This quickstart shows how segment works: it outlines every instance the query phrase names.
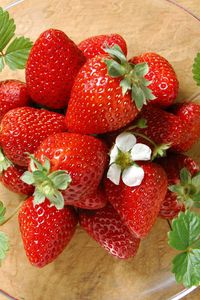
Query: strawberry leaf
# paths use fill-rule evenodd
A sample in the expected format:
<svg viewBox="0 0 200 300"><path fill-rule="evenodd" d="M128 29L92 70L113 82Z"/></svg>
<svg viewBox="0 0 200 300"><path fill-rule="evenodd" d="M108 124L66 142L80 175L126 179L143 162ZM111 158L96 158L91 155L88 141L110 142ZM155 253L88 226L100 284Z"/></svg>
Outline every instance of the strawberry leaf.
<svg viewBox="0 0 200 300"><path fill-rule="evenodd" d="M13 37L14 36L16 27L14 23L14 20L10 18L9 14L7 11L3 11L2 7L1 9L0 7L0 51L1 53L8 44Z"/></svg>
<svg viewBox="0 0 200 300"><path fill-rule="evenodd" d="M200 282L200 249L194 249L190 252L186 252L178 254L173 260L173 266L172 271L175 275L175 276L177 283L181 283L186 287L198 286Z"/></svg>
<svg viewBox="0 0 200 300"><path fill-rule="evenodd" d="M169 245L173 248L183 252L176 256L173 260L173 266L172 271L175 275L177 283L182 283L186 287L190 287L194 285L198 285L200 282L200 216L188 210L185 213L181 212L176 219L173 220L172 225L172 230L168 234L168 239Z"/></svg>
<svg viewBox="0 0 200 300"><path fill-rule="evenodd" d="M31 49L33 44L30 40L29 38L21 37L14 39L7 49L5 55L5 61L8 66L13 70L20 69L24 69Z"/></svg>
<svg viewBox="0 0 200 300"><path fill-rule="evenodd" d="M169 234L169 245L177 250L180 250L185 251L195 243L200 237L200 217L196 214L195 213L188 210L185 213L181 212L179 213L178 217L173 220L172 225L172 230Z"/></svg>
<svg viewBox="0 0 200 300"><path fill-rule="evenodd" d="M192 72L193 72L193 79L195 80L197 85L200 86L200 53L197 53L197 54L194 60Z"/></svg>
<svg viewBox="0 0 200 300"><path fill-rule="evenodd" d="M120 84L122 91L123 97L127 91L131 90L131 98L135 103L138 110L141 110L143 106L147 104L147 102L156 99L152 92L148 87L151 83L151 81L148 81L145 77L149 71L149 67L146 62L137 64L133 64L127 61L126 57L118 45L114 45L112 48L107 47L104 51L110 54L111 59L103 59L107 66L108 73L112 78L122 77Z"/></svg>
<svg viewBox="0 0 200 300"><path fill-rule="evenodd" d="M0 201L0 224L4 221L5 217L4 219L6 211L6 207L4 206L3 202Z"/></svg>
<svg viewBox="0 0 200 300"><path fill-rule="evenodd" d="M64 199L60 191L66 190L72 181L71 177L66 170L58 170L51 173L50 171L51 167L50 162L46 157L44 164L40 163L34 156L29 154L30 159L30 167L31 171L26 171L21 177L22 181L28 184L32 184L35 188L34 197L34 205L39 204L44 202L46 198L50 201L52 205L55 205L57 209L62 209L64 206Z"/></svg>
<svg viewBox="0 0 200 300"><path fill-rule="evenodd" d="M3 56L0 56L0 73L2 71L5 65L4 63Z"/></svg>
<svg viewBox="0 0 200 300"><path fill-rule="evenodd" d="M4 232L0 231L0 265L2 261L6 256L6 254L9 249L9 243L8 238L6 234Z"/></svg>
<svg viewBox="0 0 200 300"><path fill-rule="evenodd" d="M11 166L13 165L11 161L8 159L7 158L3 153L1 147L0 150L0 173L1 173L6 170Z"/></svg>

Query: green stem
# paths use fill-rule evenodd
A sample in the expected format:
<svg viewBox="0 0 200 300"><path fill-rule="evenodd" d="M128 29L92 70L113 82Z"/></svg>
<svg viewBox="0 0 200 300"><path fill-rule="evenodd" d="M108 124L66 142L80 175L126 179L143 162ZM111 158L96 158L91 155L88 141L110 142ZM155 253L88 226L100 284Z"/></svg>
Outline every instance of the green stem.
<svg viewBox="0 0 200 300"><path fill-rule="evenodd" d="M14 217L14 216L19 210L23 204L25 199L22 201L20 201L20 203L18 205L9 216L6 217L2 223L0 223L0 226L2 226L6 223L11 219Z"/></svg>
<svg viewBox="0 0 200 300"><path fill-rule="evenodd" d="M145 135L137 132L132 132L134 135L139 136L143 138L149 142L156 148L159 146L153 141Z"/></svg>

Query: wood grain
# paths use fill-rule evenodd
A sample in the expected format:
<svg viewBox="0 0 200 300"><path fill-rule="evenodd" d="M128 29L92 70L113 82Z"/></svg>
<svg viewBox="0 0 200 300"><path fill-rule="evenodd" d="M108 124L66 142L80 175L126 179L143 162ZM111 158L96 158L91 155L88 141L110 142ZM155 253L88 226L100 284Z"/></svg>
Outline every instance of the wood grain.
<svg viewBox="0 0 200 300"><path fill-rule="evenodd" d="M181 290L181 286L176 285L174 280L170 273L170 262L174 252L167 245L166 233L168 229L167 223L162 220L158 220L149 237L143 241L138 254L134 259L127 261L120 261L110 256L85 234L81 229L77 229L75 236L68 247L55 262L40 270L31 266L26 258L18 228L17 217L2 228L9 234L11 242L10 252L0 271L0 288L7 291L18 299L23 300L47 300L51 299L64 300L149 300L164 300ZM192 78L191 72L193 57L200 48L199 41L196 37L200 36L200 25L197 20L164 0L145 0L141 1L133 0L108 0L96 1L89 0L55 1L27 0L18 7L11 9L11 13L16 20L18 34L25 34L35 40L42 31L50 27L56 27L65 31L76 43L91 35L113 32L117 32L123 35L127 41L130 56L146 51L156 51L168 58L175 68L180 81L180 100L188 97L197 90ZM1 200L8 204L10 210L17 205L20 198L4 188L0 187ZM24 72L11 72L7 70L0 74L0 80L7 78L15 78L24 79ZM185 1L187 0L178 1L185 5L190 2L191 9L196 9L200 0ZM7 5L10 1L1 0L1 6ZM187 299L199 300L199 292L195 297ZM195 152L195 157L199 155L199 145Z"/></svg>

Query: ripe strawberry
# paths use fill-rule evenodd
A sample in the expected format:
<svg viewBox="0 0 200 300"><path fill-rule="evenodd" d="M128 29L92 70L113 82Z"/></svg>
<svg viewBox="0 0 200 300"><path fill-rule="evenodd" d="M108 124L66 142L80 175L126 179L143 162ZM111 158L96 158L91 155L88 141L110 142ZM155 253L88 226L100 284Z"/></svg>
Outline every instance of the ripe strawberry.
<svg viewBox="0 0 200 300"><path fill-rule="evenodd" d="M64 116L60 114L41 109L37 109L28 107L24 107L20 108L16 108L8 112L3 118L1 122L1 126L0 141L5 156L6 156L14 163L21 166L27 166L28 162L26 152L33 153L43 140L50 135L59 132L63 131L66 129L64 121Z"/></svg>
<svg viewBox="0 0 200 300"><path fill-rule="evenodd" d="M180 118L180 117L177 116L169 112L163 110L159 108L152 105L147 105L149 106L145 107L138 118L138 119L142 117L143 118L147 121L147 127L143 129L138 129L139 132L144 134L154 141L155 143L160 144L171 144L171 148L170 149L177 151L179 151L179 146L182 142L183 137L185 133L185 129Z"/></svg>
<svg viewBox="0 0 200 300"><path fill-rule="evenodd" d="M82 198L88 196L92 197L92 193L96 192L101 180L107 164L107 148L104 143L95 137L70 133L59 133L49 137L40 144L35 153L35 158L32 157L30 164L30 172L24 174L23 179L26 183L34 184L36 187L34 195L36 203L41 202L47 197L58 209L64 207L64 199L66 204L76 204L79 200L84 201L87 205L87 201L92 199L84 199ZM102 199L97 197L97 204L101 206L105 203Z"/></svg>
<svg viewBox="0 0 200 300"><path fill-rule="evenodd" d="M5 81L1 81L0 84L0 121L1 121L4 115L10 110L17 107L28 106L29 102L29 97L27 93L26 85L22 82L17 80L7 80Z"/></svg>
<svg viewBox="0 0 200 300"><path fill-rule="evenodd" d="M160 209L160 206L166 194L167 188L167 179L166 175L164 171L159 165L152 163L148 163L144 164L140 164L144 171L144 178L140 185L135 187L130 187L126 185L121 181L119 185L116 185L108 179L105 180L105 187L106 195L108 199L124 221L126 225L133 234L138 238L144 238L148 234L155 222Z"/></svg>
<svg viewBox="0 0 200 300"><path fill-rule="evenodd" d="M152 82L149 86L153 94L157 98L150 103L161 105L162 107L166 107L172 104L175 100L178 94L179 87L179 83L175 72L173 68L167 60L163 57L155 53L144 53L144 54L134 57L130 61L134 64L142 63L144 62L148 63L149 68L149 72L146 74L145 78Z"/></svg>
<svg viewBox="0 0 200 300"><path fill-rule="evenodd" d="M123 96L119 78L111 78L108 74L105 60L107 56L101 56L97 56L87 61L81 69L76 78L72 91L66 115L66 122L68 131L86 134L102 133L112 131L120 128L124 126L134 119L138 113L138 111L128 92Z"/></svg>
<svg viewBox="0 0 200 300"><path fill-rule="evenodd" d="M81 208L93 210L94 209L99 209L105 207L107 203L107 198L106 200L105 192L101 188L96 191L88 195L84 195L78 200L77 201L65 199L65 204L70 205L72 205Z"/></svg>
<svg viewBox="0 0 200 300"><path fill-rule="evenodd" d="M23 167L11 165L12 166L10 166L0 174L0 179L4 186L13 192L21 194L30 195L32 195L34 191L34 189L32 185L29 185L23 182L21 179L22 174L27 170Z"/></svg>
<svg viewBox="0 0 200 300"><path fill-rule="evenodd" d="M130 233L128 229L123 223L120 217L114 209L109 203L106 207L98 210L92 211L81 210L79 213L79 218L80 224L86 231L98 244L104 248L111 254L117 257L122 259L126 259L134 256L137 252L140 242L140 240L136 238Z"/></svg>
<svg viewBox="0 0 200 300"><path fill-rule="evenodd" d="M164 169L167 175L168 179L168 186L180 183L180 171L185 167L188 169L191 174L191 175L195 175L199 170L199 168L196 162L191 158L185 155L181 154L174 154L170 153L167 157L159 159L157 161ZM177 195L169 190L168 190L164 200L161 205L161 210L160 208L159 216L166 219L172 219L177 216L180 211L184 211L185 210L185 206L183 202L179 201Z"/></svg>
<svg viewBox="0 0 200 300"><path fill-rule="evenodd" d="M66 207L61 210L57 210L55 207L51 206L48 200L45 200L45 202L39 205L33 205L33 198L29 197L24 203L20 210L18 219L25 250L28 258L33 265L41 268L56 259L58 255L62 252L69 242L74 234L77 223L77 217L74 210L70 207Z"/></svg>
<svg viewBox="0 0 200 300"><path fill-rule="evenodd" d="M56 109L66 107L67 103L75 77L84 60L84 56L71 39L62 31L54 29L49 29L42 33L35 43L31 51L27 62L26 71L26 79L28 91L33 100L38 103L45 106Z"/></svg>
<svg viewBox="0 0 200 300"><path fill-rule="evenodd" d="M196 103L184 103L180 104L176 104L170 108L172 112L178 116L181 120L182 125L185 127L184 134L182 137L182 141L179 143L178 147L179 151L187 151L197 142L200 137L200 105Z"/></svg>
<svg viewBox="0 0 200 300"><path fill-rule="evenodd" d="M127 54L127 46L125 41L122 37L121 35L117 34L105 34L107 35L103 35L93 36L82 41L78 46L79 48L87 59L93 58L93 57L101 54L105 54L105 52L104 50L107 46L112 47L116 44L120 46L120 47L126 56Z"/></svg>

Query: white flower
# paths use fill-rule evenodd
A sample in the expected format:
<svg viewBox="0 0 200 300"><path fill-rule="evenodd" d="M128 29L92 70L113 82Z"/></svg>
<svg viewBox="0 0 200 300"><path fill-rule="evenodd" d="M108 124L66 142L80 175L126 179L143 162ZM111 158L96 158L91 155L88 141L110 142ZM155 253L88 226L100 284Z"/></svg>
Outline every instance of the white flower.
<svg viewBox="0 0 200 300"><path fill-rule="evenodd" d="M122 180L126 185L131 187L140 185L144 177L144 170L139 166L134 163L135 161L150 160L151 158L151 150L146 144L136 143L136 138L132 133L124 132L117 136L115 143L110 153L110 165L107 174L107 178L109 178L114 184L119 185L120 179L121 174L122 176Z"/></svg>

